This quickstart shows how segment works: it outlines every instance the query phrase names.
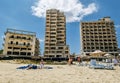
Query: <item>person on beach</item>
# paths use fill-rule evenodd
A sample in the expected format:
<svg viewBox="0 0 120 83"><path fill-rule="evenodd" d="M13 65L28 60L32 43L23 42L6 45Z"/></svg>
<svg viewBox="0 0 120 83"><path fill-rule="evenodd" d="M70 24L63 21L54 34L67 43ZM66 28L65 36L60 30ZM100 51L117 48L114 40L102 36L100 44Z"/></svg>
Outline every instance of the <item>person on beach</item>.
<svg viewBox="0 0 120 83"><path fill-rule="evenodd" d="M113 62L115 66L118 64L118 60L115 58L111 61Z"/></svg>
<svg viewBox="0 0 120 83"><path fill-rule="evenodd" d="M73 64L73 59L70 57L68 61L69 66L70 65Z"/></svg>
<svg viewBox="0 0 120 83"><path fill-rule="evenodd" d="M43 58L40 62L40 69L43 69L44 67L44 63Z"/></svg>
<svg viewBox="0 0 120 83"><path fill-rule="evenodd" d="M80 65L81 60L80 57L77 57L77 60Z"/></svg>

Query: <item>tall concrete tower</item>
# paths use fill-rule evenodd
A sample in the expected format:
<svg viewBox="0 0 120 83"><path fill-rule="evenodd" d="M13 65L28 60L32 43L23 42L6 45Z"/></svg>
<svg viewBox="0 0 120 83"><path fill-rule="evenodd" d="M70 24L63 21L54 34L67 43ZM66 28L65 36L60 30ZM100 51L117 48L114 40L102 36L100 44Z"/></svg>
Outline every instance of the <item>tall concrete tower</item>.
<svg viewBox="0 0 120 83"><path fill-rule="evenodd" d="M66 19L64 13L59 11L60 10L53 9L49 9L51 10L47 10L46 13L46 25L45 40L44 55L44 57L69 57L69 47L70 46L66 45Z"/></svg>

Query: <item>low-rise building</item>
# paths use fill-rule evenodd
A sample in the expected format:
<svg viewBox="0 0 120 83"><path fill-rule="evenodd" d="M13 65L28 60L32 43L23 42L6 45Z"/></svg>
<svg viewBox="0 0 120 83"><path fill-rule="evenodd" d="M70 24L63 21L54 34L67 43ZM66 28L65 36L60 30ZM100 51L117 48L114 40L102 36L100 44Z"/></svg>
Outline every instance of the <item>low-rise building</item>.
<svg viewBox="0 0 120 83"><path fill-rule="evenodd" d="M4 47L3 52L4 55L8 55L15 56L15 55L20 56L31 56L38 55L36 53L38 52L35 52L39 50L36 50L40 47L36 47L35 42L37 42L36 39L36 33L35 32L31 32L22 30L11 29L7 29L6 33L5 31L4 45L3 43ZM40 43L38 43L37 46L40 46L38 44Z"/></svg>

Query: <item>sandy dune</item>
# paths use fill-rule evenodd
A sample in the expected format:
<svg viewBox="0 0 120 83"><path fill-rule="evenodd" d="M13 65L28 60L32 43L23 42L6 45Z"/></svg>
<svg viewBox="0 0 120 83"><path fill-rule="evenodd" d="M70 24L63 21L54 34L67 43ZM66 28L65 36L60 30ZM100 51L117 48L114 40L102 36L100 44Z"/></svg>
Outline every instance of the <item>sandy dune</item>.
<svg viewBox="0 0 120 83"><path fill-rule="evenodd" d="M17 67L27 65L25 64L16 64L10 63L0 62L0 83L120 83L120 67L116 66L115 69L116 70L106 70L94 69L90 69L87 67L83 67L75 65L70 65L72 66L66 65L48 65L54 68L52 69L40 69L32 70L34 69L30 70L22 70L16 69Z"/></svg>

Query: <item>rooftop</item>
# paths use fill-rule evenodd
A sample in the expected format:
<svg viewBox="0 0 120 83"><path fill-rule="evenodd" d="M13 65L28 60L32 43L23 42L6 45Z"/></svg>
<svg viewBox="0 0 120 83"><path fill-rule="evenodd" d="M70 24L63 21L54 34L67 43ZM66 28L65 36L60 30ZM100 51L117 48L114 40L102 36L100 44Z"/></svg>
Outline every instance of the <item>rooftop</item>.
<svg viewBox="0 0 120 83"><path fill-rule="evenodd" d="M21 34L31 35L35 35L36 37L36 33L34 32L26 31L22 30L12 29L8 28L7 31L8 32L16 33Z"/></svg>

